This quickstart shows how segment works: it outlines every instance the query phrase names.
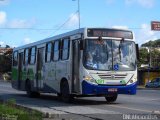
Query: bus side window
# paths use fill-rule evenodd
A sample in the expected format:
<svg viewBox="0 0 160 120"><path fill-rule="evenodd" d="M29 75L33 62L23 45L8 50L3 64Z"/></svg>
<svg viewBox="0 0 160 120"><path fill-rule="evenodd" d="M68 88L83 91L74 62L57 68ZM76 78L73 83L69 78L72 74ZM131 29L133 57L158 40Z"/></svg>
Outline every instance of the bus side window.
<svg viewBox="0 0 160 120"><path fill-rule="evenodd" d="M28 65L29 57L29 49L25 49L24 56L24 65Z"/></svg>
<svg viewBox="0 0 160 120"><path fill-rule="evenodd" d="M32 47L30 53L30 64L35 64L36 54L36 47Z"/></svg>
<svg viewBox="0 0 160 120"><path fill-rule="evenodd" d="M64 39L62 42L62 60L67 60L69 57L69 39Z"/></svg>
<svg viewBox="0 0 160 120"><path fill-rule="evenodd" d="M50 62L51 60L51 53L52 47L52 43L47 43L46 46L46 51L45 60L46 62Z"/></svg>
<svg viewBox="0 0 160 120"><path fill-rule="evenodd" d="M13 66L17 66L18 64L18 52L16 52L18 51L14 52L13 57Z"/></svg>
<svg viewBox="0 0 160 120"><path fill-rule="evenodd" d="M60 53L59 55L60 51L60 47L59 40L58 40L54 42L53 53L53 59L54 61L58 61L59 59L59 57Z"/></svg>

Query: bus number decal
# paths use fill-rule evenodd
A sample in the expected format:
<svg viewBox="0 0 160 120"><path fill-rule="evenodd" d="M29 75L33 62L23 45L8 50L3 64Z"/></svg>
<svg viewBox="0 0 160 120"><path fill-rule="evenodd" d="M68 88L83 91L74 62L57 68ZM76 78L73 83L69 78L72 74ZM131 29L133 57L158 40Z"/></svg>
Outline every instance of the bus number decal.
<svg viewBox="0 0 160 120"><path fill-rule="evenodd" d="M99 84L104 84L104 80L102 79L98 79L95 81Z"/></svg>

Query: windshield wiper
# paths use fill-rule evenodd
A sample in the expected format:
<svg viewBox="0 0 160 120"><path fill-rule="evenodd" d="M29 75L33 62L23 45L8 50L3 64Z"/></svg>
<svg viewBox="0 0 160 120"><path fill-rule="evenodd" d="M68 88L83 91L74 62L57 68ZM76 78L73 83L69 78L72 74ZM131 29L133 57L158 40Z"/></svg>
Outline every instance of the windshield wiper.
<svg viewBox="0 0 160 120"><path fill-rule="evenodd" d="M122 50L121 52L122 48L122 45L124 41L124 38L122 38L119 45L119 53L120 63L121 61L121 56Z"/></svg>
<svg viewBox="0 0 160 120"><path fill-rule="evenodd" d="M119 53L120 63L121 61L121 43L119 46Z"/></svg>

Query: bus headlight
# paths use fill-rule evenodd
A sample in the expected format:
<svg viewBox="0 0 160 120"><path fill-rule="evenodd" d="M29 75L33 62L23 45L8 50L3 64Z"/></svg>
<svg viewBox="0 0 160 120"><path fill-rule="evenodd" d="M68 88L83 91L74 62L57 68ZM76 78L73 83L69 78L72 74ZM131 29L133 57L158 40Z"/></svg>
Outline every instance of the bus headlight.
<svg viewBox="0 0 160 120"><path fill-rule="evenodd" d="M90 76L83 76L83 80L85 80L89 82L96 83L95 79Z"/></svg>
<svg viewBox="0 0 160 120"><path fill-rule="evenodd" d="M137 76L133 76L129 81L127 84L128 85L136 82L137 80Z"/></svg>
<svg viewBox="0 0 160 120"><path fill-rule="evenodd" d="M133 80L130 80L130 83L133 83Z"/></svg>

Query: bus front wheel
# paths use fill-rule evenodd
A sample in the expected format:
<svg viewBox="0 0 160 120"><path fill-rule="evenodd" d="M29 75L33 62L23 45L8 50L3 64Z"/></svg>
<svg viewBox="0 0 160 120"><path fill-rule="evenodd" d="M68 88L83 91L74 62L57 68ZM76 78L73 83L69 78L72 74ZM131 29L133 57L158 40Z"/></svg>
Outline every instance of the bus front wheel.
<svg viewBox="0 0 160 120"><path fill-rule="evenodd" d="M105 98L107 102L115 102L118 96L118 94L114 94L112 95L106 95Z"/></svg>
<svg viewBox="0 0 160 120"><path fill-rule="evenodd" d="M72 98L69 92L69 86L67 81L62 81L61 86L60 85L61 92L60 96L62 100L62 101L67 102L71 102Z"/></svg>

